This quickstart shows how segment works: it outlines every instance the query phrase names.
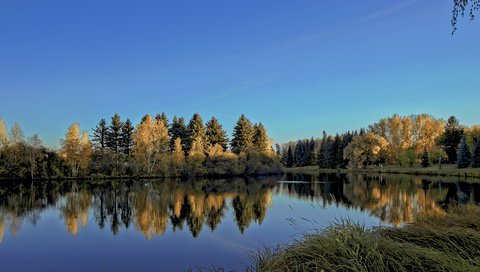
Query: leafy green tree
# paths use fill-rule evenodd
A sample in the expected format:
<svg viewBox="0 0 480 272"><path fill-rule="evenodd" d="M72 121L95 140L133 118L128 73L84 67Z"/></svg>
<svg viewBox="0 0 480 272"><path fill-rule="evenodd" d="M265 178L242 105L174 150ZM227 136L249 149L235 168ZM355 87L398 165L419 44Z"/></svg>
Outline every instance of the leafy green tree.
<svg viewBox="0 0 480 272"><path fill-rule="evenodd" d="M241 152L245 152L252 148L253 144L254 134L254 130L252 124L249 119L246 118L244 114L242 114L236 124L233 131L233 137L231 143L232 152L236 154L240 154Z"/></svg>
<svg viewBox="0 0 480 272"><path fill-rule="evenodd" d="M288 147L287 155L286 166L289 167L293 167L294 163L294 158L291 146Z"/></svg>
<svg viewBox="0 0 480 272"><path fill-rule="evenodd" d="M421 158L421 163L422 167L426 168L427 167L430 165L429 156L429 154L426 148L424 148L424 151Z"/></svg>
<svg viewBox="0 0 480 272"><path fill-rule="evenodd" d="M109 137L107 136L108 130L106 120L102 118L97 125L93 130L92 142L93 142L96 148L101 150L103 152L106 147L106 139Z"/></svg>
<svg viewBox="0 0 480 272"><path fill-rule="evenodd" d="M258 152L264 153L265 154L271 151L271 147L269 145L268 139L267 132L265 128L261 122L259 124L255 124L254 127L254 132L253 143L254 149Z"/></svg>
<svg viewBox="0 0 480 272"><path fill-rule="evenodd" d="M402 167L406 167L407 166L411 167L415 164L417 160L417 156L415 150L411 149L406 149L408 150L401 151L398 155L398 159L399 163Z"/></svg>
<svg viewBox="0 0 480 272"><path fill-rule="evenodd" d="M460 140L460 145L457 156L457 167L460 168L467 168L471 163L471 154L468 147L466 140L466 137L462 137L461 142Z"/></svg>
<svg viewBox="0 0 480 272"><path fill-rule="evenodd" d="M185 124L184 118L182 117L178 118L174 116L171 126L169 128L169 135L171 139L170 147L171 151L175 149L175 139L180 138L181 142L182 149L186 155L187 150L188 136L188 130Z"/></svg>
<svg viewBox="0 0 480 272"><path fill-rule="evenodd" d="M194 141L196 142L195 151L196 152L198 153L202 148L204 153L206 150L207 143L206 142L206 134L205 127L203 121L201 117L198 113L195 113L192 117L189 123L188 128L188 135L187 148L189 153L189 155L192 148Z"/></svg>
<svg viewBox="0 0 480 272"><path fill-rule="evenodd" d="M445 130L439 141L440 144L443 145L444 149L447 154L449 162L454 164L457 160L457 152L458 146L462 138L464 133L464 129L459 125L459 121L452 115L448 120L445 126Z"/></svg>
<svg viewBox="0 0 480 272"><path fill-rule="evenodd" d="M128 118L123 124L121 132L121 150L124 154L129 155L130 155L133 147L133 136L134 128L130 120Z"/></svg>
<svg viewBox="0 0 480 272"><path fill-rule="evenodd" d="M222 126L215 117L212 116L211 120L209 120L206 124L206 135L208 144L212 147L218 144L223 148L223 151L226 151L228 147L228 139L225 131Z"/></svg>
<svg viewBox="0 0 480 272"><path fill-rule="evenodd" d="M474 141L473 149L472 154L472 166L476 168L480 167L480 139L476 138Z"/></svg>
<svg viewBox="0 0 480 272"><path fill-rule="evenodd" d="M121 135L123 124L120 118L120 117L117 113L111 118L111 122L108 128L106 141L106 145L108 149L115 153L120 153L121 149L122 135Z"/></svg>

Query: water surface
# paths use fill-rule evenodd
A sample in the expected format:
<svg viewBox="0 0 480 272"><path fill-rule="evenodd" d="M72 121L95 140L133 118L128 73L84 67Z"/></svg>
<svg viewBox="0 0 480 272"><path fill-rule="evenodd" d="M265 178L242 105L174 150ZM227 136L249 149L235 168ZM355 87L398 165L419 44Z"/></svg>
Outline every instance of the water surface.
<svg viewBox="0 0 480 272"><path fill-rule="evenodd" d="M291 242L307 231L317 231L346 218L370 227L382 225L399 225L412 222L417 214L442 214L448 203L478 203L480 199L480 184L449 178L423 178L407 176L325 175L313 176L305 175L260 178L184 181L178 180L100 181L65 181L35 182L1 181L0 186L0 271L184 271L190 268L221 266L229 270L243 270L250 262L247 253L269 246Z"/></svg>

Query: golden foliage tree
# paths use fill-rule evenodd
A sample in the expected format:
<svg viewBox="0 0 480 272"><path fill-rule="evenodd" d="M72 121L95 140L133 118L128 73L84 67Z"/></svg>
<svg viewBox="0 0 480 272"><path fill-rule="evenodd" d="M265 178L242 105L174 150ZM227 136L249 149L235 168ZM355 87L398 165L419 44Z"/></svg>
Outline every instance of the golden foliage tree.
<svg viewBox="0 0 480 272"><path fill-rule="evenodd" d="M170 140L167 128L161 120L154 119L149 115L145 115L133 134L134 148L134 155L138 162L145 168L147 173L151 174L158 162L165 158L168 154L169 144Z"/></svg>
<svg viewBox="0 0 480 272"><path fill-rule="evenodd" d="M379 157L381 150L386 148L387 142L384 138L379 136L372 132L368 132L361 135L354 136L352 140L349 144L344 150L344 158L349 159L349 166L353 168L361 167L365 167L369 164L374 163Z"/></svg>
<svg viewBox="0 0 480 272"><path fill-rule="evenodd" d="M71 167L72 175L76 176L79 170L87 170L89 162L92 151L92 146L88 137L88 133L84 132L80 136L80 128L78 123L73 123L68 129L66 133L65 138L62 142L62 146L61 155L65 159L67 164Z"/></svg>
<svg viewBox="0 0 480 272"><path fill-rule="evenodd" d="M172 165L174 169L174 171L178 172L183 166L185 162L185 155L183 150L182 147L181 139L178 137L176 138L175 138L172 152L171 159Z"/></svg>
<svg viewBox="0 0 480 272"><path fill-rule="evenodd" d="M403 117L396 114L387 118L383 118L376 123L370 126L370 131L374 133L385 140L387 144L383 150L381 150L382 157L389 163L399 163L399 155L409 150L414 150L416 155L420 156L426 148L429 153L433 148L434 150L437 141L444 131L443 121L436 119L431 116L426 114L406 116Z"/></svg>
<svg viewBox="0 0 480 272"><path fill-rule="evenodd" d="M1 153L3 149L7 146L8 140L8 134L6 125L3 119L0 118L0 157L2 153Z"/></svg>

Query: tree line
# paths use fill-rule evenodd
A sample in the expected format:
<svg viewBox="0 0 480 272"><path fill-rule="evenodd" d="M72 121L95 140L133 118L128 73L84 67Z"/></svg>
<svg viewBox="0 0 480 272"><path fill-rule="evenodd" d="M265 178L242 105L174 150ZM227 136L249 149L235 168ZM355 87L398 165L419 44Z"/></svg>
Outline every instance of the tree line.
<svg viewBox="0 0 480 272"><path fill-rule="evenodd" d="M384 118L373 124L369 125L367 129L362 129L333 136L323 132L322 138L305 139L276 146L277 153L281 158L281 162L288 167L298 167L310 165L317 165L321 168L365 168L370 165L393 165L408 166L421 165L425 167L435 164L441 165L443 163L457 164L457 168L480 167L480 126L476 125L469 127L461 125L456 117L452 116L445 122L430 115L425 114L405 116L395 114L390 117Z"/></svg>
<svg viewBox="0 0 480 272"><path fill-rule="evenodd" d="M77 122L68 127L65 137L61 141L61 149L56 152L43 146L37 134L26 140L18 124L15 124L9 133L4 121L0 118L0 177L19 178L34 178L104 176L218 176L241 175L257 175L280 172L281 165L272 148L272 140L268 137L266 129L262 123L253 123L242 113L234 127L231 141L217 118L213 117L205 123L199 114L195 113L187 124L183 117L174 117L171 124L164 112L155 116L145 115L135 127L128 117L124 122L117 113L108 121L102 118L92 130L92 136L85 131L82 132Z"/></svg>

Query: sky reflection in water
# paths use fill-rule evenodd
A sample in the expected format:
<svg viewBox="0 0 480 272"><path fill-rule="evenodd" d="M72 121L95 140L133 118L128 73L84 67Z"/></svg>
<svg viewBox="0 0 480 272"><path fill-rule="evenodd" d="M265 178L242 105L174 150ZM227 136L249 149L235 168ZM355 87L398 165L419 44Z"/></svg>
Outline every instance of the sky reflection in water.
<svg viewBox="0 0 480 272"><path fill-rule="evenodd" d="M148 181L107 181L87 182L83 181L41 182L3 182L0 186L0 261L3 271L83 271L87 270L144 271L183 271L189 268L219 266L240 271L249 263L248 252L291 241L306 231L317 231L346 218L367 226L390 225L399 225L413 221L415 216L422 213L442 214L446 204L452 202L480 202L480 185L449 178L434 178L428 179L406 176L322 175L318 176L299 175L249 179L183 181L170 180Z"/></svg>

